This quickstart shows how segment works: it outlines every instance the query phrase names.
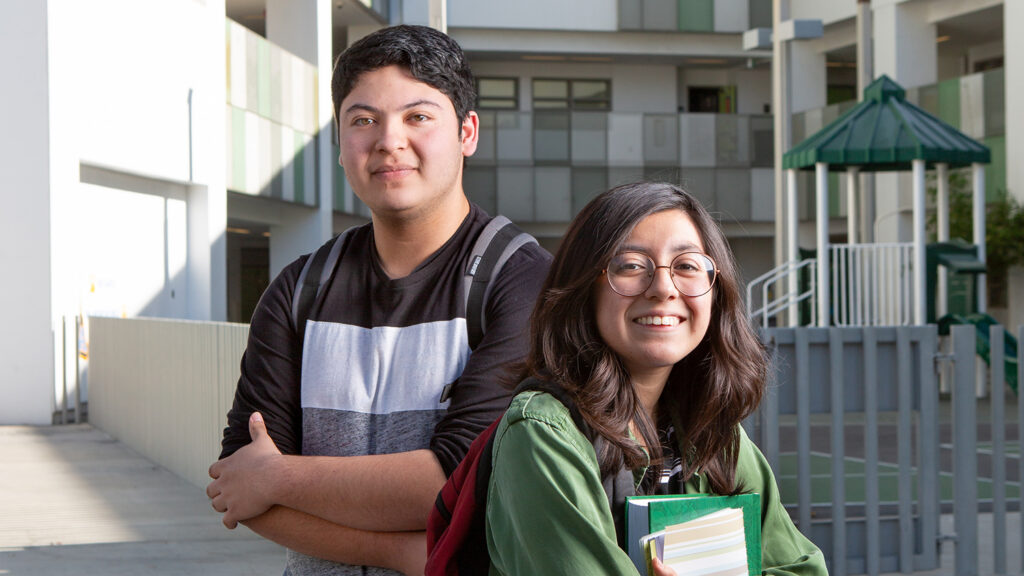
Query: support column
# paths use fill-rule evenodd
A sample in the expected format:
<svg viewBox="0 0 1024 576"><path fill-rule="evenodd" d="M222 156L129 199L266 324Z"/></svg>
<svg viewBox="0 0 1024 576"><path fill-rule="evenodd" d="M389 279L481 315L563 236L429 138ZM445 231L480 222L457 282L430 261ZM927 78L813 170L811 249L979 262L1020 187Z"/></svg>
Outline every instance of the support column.
<svg viewBox="0 0 1024 576"><path fill-rule="evenodd" d="M973 185L973 239L978 251L978 259L984 264L986 260L986 233L985 180L984 165L979 163L972 163ZM977 278L977 307L979 312L983 313L987 312L987 283L985 274L979 274Z"/></svg>
<svg viewBox="0 0 1024 576"><path fill-rule="evenodd" d="M787 169L785 176L786 186L784 192L786 207L787 237L786 245L788 250L788 261L794 265L800 261L799 248L799 225L797 196L798 192L797 185L797 173L795 169ZM789 293L794 299L799 292L798 274L794 269L789 276ZM799 326L799 305L791 305L789 309L789 327Z"/></svg>
<svg viewBox="0 0 1024 576"><path fill-rule="evenodd" d="M926 306L925 243L925 160L914 159L912 163L913 179L913 241L914 245L913 256L914 325L924 325L926 321Z"/></svg>
<svg viewBox="0 0 1024 576"><path fill-rule="evenodd" d="M791 122L788 45L780 39L780 34L773 34L772 82L773 94L772 98L774 127L774 169L775 191L784 191L785 180L782 167L782 156L792 147L791 136ZM779 267L785 260L785 247L782 240L786 235L785 204L784 195L777 193L775 197L775 264ZM789 19L789 0L773 0L773 30L780 30L782 22ZM789 225L795 226L795 222Z"/></svg>
<svg viewBox="0 0 1024 576"><path fill-rule="evenodd" d="M937 197L936 202L937 242L949 242L949 196L948 165L940 162L936 165ZM937 270L936 305L936 320L948 313L948 271L946 267L940 265Z"/></svg>
<svg viewBox="0 0 1024 576"><path fill-rule="evenodd" d="M316 66L318 75L316 116L319 129L317 136L317 192L318 204L314 209L298 208L303 211L288 215L281 226L272 227L270 244L272 276L280 271L280 267L304 253L312 251L333 235L334 168L337 161L333 140L333 108L331 92L331 81L333 70L332 47L332 8L330 0L266 0L267 39Z"/></svg>
<svg viewBox="0 0 1024 576"><path fill-rule="evenodd" d="M857 96L859 101L863 100L865 88L874 80L873 45L873 39L872 35L873 23L872 13L870 0L857 0ZM874 243L873 225L875 217L874 176L873 172L862 172L859 177L860 205L859 203L858 240L862 243Z"/></svg>
<svg viewBox="0 0 1024 576"><path fill-rule="evenodd" d="M1005 136L1006 172L1006 190L1024 204L1024 164L1018 160L1024 157L1024 88L1024 35L1020 34L1017 26L1024 21L1024 2L1003 2L1003 20L1004 24L1003 43L1005 86L1005 120L1007 128ZM1014 266L1008 272L1008 311L1007 326L1024 326L1024 266Z"/></svg>
<svg viewBox="0 0 1024 576"><path fill-rule="evenodd" d="M815 164L816 174L816 222L817 244L817 281L818 303L818 326L825 327L830 326L830 309L831 305L829 256L828 252L829 246L828 197L828 164L819 162Z"/></svg>
<svg viewBox="0 0 1024 576"><path fill-rule="evenodd" d="M847 244L854 244L858 243L859 214L857 209L858 187L859 180L858 175L859 170L858 167L852 166L847 168L847 225L848 231Z"/></svg>
<svg viewBox="0 0 1024 576"><path fill-rule="evenodd" d="M4 316L7 329L0 332L0 418L0 424L50 425L54 398L53 342L51 325L51 179L50 168L51 124L49 113L51 89L48 79L48 3L31 0L17 0L3 7L4 18L0 20L0 69L18 81L7 84L4 91L4 104L0 109L0 163L4 177L3 195L4 209L0 210L0 246L4 246L5 281L0 284L0 297L9 304ZM55 125L54 136L61 134Z"/></svg>

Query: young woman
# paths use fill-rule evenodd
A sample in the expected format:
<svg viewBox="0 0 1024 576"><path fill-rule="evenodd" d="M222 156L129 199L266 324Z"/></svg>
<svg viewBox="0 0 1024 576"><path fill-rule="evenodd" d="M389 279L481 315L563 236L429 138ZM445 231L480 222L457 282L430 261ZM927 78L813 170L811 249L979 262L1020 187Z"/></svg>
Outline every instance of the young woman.
<svg viewBox="0 0 1024 576"><path fill-rule="evenodd" d="M795 528L780 502L776 483L767 462L738 424L756 408L762 396L767 368L763 347L748 322L733 257L722 233L707 211L687 192L670 184L642 183L617 187L596 198L575 218L557 254L532 317L530 347L522 375L556 383L572 397L583 419L598 439L593 443L578 429L564 404L545 392L529 391L516 395L496 432L486 515L487 538L492 575L637 574L622 546L622 500L608 497L604 485L615 480L624 467L633 472L626 489L638 494L757 492L762 498L763 567L766 574L827 574L822 553ZM661 575L672 571L658 566Z"/></svg>

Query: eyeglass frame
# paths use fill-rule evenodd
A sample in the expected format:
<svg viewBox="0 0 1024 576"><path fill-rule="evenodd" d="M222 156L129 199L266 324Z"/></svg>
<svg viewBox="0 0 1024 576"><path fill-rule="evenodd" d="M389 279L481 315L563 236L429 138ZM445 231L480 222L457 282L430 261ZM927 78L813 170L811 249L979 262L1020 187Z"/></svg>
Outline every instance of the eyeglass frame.
<svg viewBox="0 0 1024 576"><path fill-rule="evenodd" d="M608 266L601 270L601 274L605 276L611 289L617 294L624 297L633 297L638 296L649 290L654 281L657 270L663 268L667 269L673 286L679 293L686 297L695 298L703 296L710 292L718 278L720 272L714 260L708 255L698 250L688 250L675 255L671 260L669 265L658 265L654 259L647 253L635 250L629 250L614 255L612 259L626 253L642 254L654 266L648 277L648 283L642 290L634 294L624 294L618 291L612 282L611 275L608 271ZM713 275L706 291L695 295L686 294L676 283L675 279L676 275L673 271L672 264L680 257L687 254L696 254L701 256L711 263L711 269L709 270Z"/></svg>

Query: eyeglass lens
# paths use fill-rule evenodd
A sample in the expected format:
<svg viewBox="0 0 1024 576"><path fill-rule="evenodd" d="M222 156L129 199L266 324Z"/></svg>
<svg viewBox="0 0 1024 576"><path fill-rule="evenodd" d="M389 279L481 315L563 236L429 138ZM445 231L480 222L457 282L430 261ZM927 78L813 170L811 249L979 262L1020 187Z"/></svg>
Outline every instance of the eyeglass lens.
<svg viewBox="0 0 1024 576"><path fill-rule="evenodd" d="M634 296L645 292L652 283L657 266L646 254L634 252L625 252L615 256L609 264L607 270L609 282L614 291L625 296ZM677 255L668 267L675 287L683 294L689 296L699 296L708 292L714 282L716 273L714 264L708 256L698 252L690 252Z"/></svg>

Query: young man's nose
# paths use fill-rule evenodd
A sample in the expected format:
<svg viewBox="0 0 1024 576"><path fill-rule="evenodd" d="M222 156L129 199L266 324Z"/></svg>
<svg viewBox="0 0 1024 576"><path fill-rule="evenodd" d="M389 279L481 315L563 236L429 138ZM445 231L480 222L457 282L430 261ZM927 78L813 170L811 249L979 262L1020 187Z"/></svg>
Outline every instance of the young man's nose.
<svg viewBox="0 0 1024 576"><path fill-rule="evenodd" d="M392 121L382 120L377 144L377 148L381 151L389 153L403 149L407 146L407 135L405 131L404 123L399 121Z"/></svg>

